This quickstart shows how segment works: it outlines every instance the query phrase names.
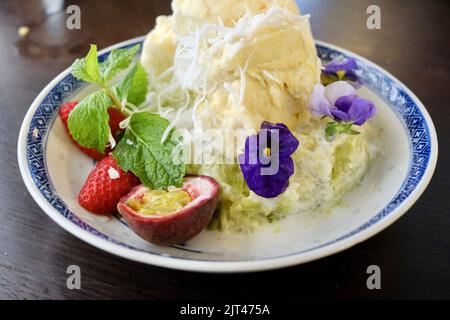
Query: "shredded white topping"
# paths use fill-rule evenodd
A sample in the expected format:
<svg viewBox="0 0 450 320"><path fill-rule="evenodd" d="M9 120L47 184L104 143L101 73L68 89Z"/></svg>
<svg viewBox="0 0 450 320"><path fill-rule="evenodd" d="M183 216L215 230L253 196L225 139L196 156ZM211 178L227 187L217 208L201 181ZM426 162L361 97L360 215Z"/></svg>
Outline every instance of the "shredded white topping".
<svg viewBox="0 0 450 320"><path fill-rule="evenodd" d="M111 132L111 130L109 130L109 143L111 150L115 148L116 144L116 141Z"/></svg>
<svg viewBox="0 0 450 320"><path fill-rule="evenodd" d="M282 84L282 82L271 73L269 71L265 70L264 69L263 74L264 76L273 81L279 84Z"/></svg>
<svg viewBox="0 0 450 320"><path fill-rule="evenodd" d="M108 174L110 178L110 179L114 180L120 178L120 174L115 168L111 167L108 170Z"/></svg>
<svg viewBox="0 0 450 320"><path fill-rule="evenodd" d="M180 118L181 113L189 106L190 100L190 96L188 91L186 89L185 92L185 97L186 101L184 105L179 109L177 110L175 118L171 121L171 122L166 128L162 136L161 140L161 144L164 143L171 131L176 125Z"/></svg>
<svg viewBox="0 0 450 320"><path fill-rule="evenodd" d="M228 69L223 69L221 63L233 60L247 45L251 44L264 28L292 28L308 20L309 16L299 16L284 8L273 6L266 12L256 15L248 12L231 27L225 26L219 19L218 23L209 23L197 28L188 34L177 38L177 43L172 66L157 76L154 81L164 84L157 91L156 103L146 109L156 108L158 113L171 121L162 136L161 143L166 140L170 132L175 126L186 128L202 128L202 119L197 116L198 108L203 105L202 112L213 113L207 109L209 96L218 86L226 89L232 102L238 106L242 106L244 102L247 83L247 71L252 55L248 56L244 65L238 65L228 64ZM263 76L277 83L282 83L268 71L264 71ZM239 81L239 92L235 92L231 83L237 80ZM180 99L180 93L185 98L183 103ZM196 99L188 99L191 93Z"/></svg>

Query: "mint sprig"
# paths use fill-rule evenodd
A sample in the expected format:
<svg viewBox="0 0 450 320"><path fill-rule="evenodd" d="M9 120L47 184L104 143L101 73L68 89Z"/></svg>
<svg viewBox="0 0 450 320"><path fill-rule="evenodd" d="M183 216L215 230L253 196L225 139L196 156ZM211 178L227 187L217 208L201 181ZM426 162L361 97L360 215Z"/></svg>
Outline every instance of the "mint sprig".
<svg viewBox="0 0 450 320"><path fill-rule="evenodd" d="M108 142L110 129L109 126L109 115L107 111L108 107L112 104L111 99L102 91L98 91L88 96L84 99L70 112L68 120L68 127L73 137L82 147L93 148L103 153Z"/></svg>
<svg viewBox="0 0 450 320"><path fill-rule="evenodd" d="M171 185L180 187L185 173L181 144L174 137L174 129L170 133L165 142L161 144L161 139L169 124L167 120L157 115L139 111L139 107L146 99L148 87L148 80L146 71L139 62L132 66L126 75L114 86L109 83L121 72L130 67L134 57L139 49L139 45L130 48L113 50L105 61L101 63L98 62L96 45L91 45L90 51L85 58L77 59L72 66L72 74L79 79L99 86L99 90L82 100L69 115L68 126L73 137L80 145L103 152L109 140L110 134L108 108L113 107L118 109L128 117L127 126L122 138L113 150L113 155L120 167L125 171L132 171L147 186L153 189L165 189Z"/></svg>
<svg viewBox="0 0 450 320"><path fill-rule="evenodd" d="M75 61L72 65L72 75L78 79L87 82L96 84L101 87L108 86L108 82L114 78L119 72L129 67L140 48L139 44L130 48L124 49L114 49L102 63L98 63L98 57L97 46L94 44L90 44L90 49L85 58L77 59Z"/></svg>
<svg viewBox="0 0 450 320"><path fill-rule="evenodd" d="M140 45L137 45L130 48L124 49L116 49L112 50L106 60L100 64L100 72L103 82L107 82L111 80L121 71L126 69L130 65L140 48Z"/></svg>
<svg viewBox="0 0 450 320"><path fill-rule="evenodd" d="M334 140L338 134L342 134L359 135L360 133L352 128L353 124L351 123L346 123L334 121L330 122L328 122L325 131L325 137L326 141L330 142Z"/></svg>
<svg viewBox="0 0 450 320"><path fill-rule="evenodd" d="M102 83L102 81L99 69L99 65L97 55L97 46L91 44L90 49L88 53L85 58L77 59L75 61L72 65L72 75L78 79L86 82L98 84Z"/></svg>
<svg viewBox="0 0 450 320"><path fill-rule="evenodd" d="M148 88L148 82L147 73L139 61L120 82L114 87L114 91L119 99L122 101L126 100L135 106L142 104L146 99L147 92Z"/></svg>
<svg viewBox="0 0 450 320"><path fill-rule="evenodd" d="M137 112L132 115L130 119L129 124L122 139L113 151L113 156L116 160L119 166L125 171L131 170L146 186L152 189L165 189L170 186L182 187L182 179L185 174L185 166L182 160L183 154L174 152L177 148L180 142L173 136L174 130L172 130L164 143L161 143L161 138L169 124L167 120L158 115L145 112Z"/></svg>
<svg viewBox="0 0 450 320"><path fill-rule="evenodd" d="M127 49L114 49L103 63L98 63L97 45L91 45L90 49L86 57L75 60L72 66L72 72L73 76L80 80L95 84L99 87L100 90L82 100L70 114L68 121L69 130L74 139L82 146L95 149L103 153L109 140L110 133L108 108L118 108L125 116L131 113L127 107L126 102L129 101L135 105L144 103L148 88L147 74L143 67L138 63L133 67L118 85L113 86L109 83L119 72L129 67L140 48L140 44Z"/></svg>
<svg viewBox="0 0 450 320"><path fill-rule="evenodd" d="M144 68L140 62L138 62L135 67L131 84L130 88L129 88L127 100L136 106L140 105L146 101L147 93L149 85L148 77L147 73Z"/></svg>
<svg viewBox="0 0 450 320"><path fill-rule="evenodd" d="M72 75L80 80L98 85L113 102L113 106L117 108L124 113L128 113L122 102L124 97L120 98L117 96L109 82L121 71L129 67L132 62L134 57L140 48L139 44L130 48L124 49L116 49L112 50L108 57L101 63L98 62L97 51L97 45L91 44L90 50L86 57L75 60L72 66ZM148 87L148 82L146 87L141 85L145 84L142 80L137 82L131 82L132 85L140 86L132 90L140 90L142 95L144 95L144 99L139 99L138 102L144 102ZM139 71L139 78L147 78L147 74L143 68ZM130 72L134 72L132 69Z"/></svg>

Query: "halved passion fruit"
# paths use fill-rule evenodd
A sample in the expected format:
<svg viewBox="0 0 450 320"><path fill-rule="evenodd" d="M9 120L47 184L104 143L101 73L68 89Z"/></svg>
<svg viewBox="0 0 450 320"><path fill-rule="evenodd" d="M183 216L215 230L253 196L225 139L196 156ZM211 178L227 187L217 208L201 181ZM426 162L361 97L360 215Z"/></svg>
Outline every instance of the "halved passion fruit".
<svg viewBox="0 0 450 320"><path fill-rule="evenodd" d="M169 245L183 243L191 239L203 230L207 225L211 219L216 206L220 188L219 184L213 178L206 176L187 175L185 178L182 188L165 191L161 190L152 190L142 185L137 186L126 196L121 199L117 207L119 212L133 231L144 239L150 242L161 245Z"/></svg>

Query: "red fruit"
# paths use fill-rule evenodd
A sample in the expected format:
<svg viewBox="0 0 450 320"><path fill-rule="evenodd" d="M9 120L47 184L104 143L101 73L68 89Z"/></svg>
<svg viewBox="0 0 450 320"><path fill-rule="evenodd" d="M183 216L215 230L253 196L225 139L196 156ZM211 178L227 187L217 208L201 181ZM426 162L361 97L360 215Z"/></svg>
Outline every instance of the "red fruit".
<svg viewBox="0 0 450 320"><path fill-rule="evenodd" d="M108 109L109 119L109 125L112 133L115 138L117 134L117 133L123 131L119 126L121 122L125 119L124 115L118 110L115 108L110 108Z"/></svg>
<svg viewBox="0 0 450 320"><path fill-rule="evenodd" d="M122 198L117 206L119 212L125 220L130 228L141 237L150 242L161 245L171 245L185 242L191 239L201 232L208 224L212 217L216 206L220 188L219 184L213 178L206 176L187 175L185 179L182 189L188 193L192 200L179 209L174 212L166 214L151 213L151 214L139 212L139 209L134 209L136 201L141 204L146 194L151 197L154 195L148 193L150 190L143 185L136 186L127 196Z"/></svg>
<svg viewBox="0 0 450 320"><path fill-rule="evenodd" d="M72 102L67 102L61 105L59 112L59 115L63 123L65 128L69 135L71 139L77 146L81 151L90 157L98 161L104 158L111 152L110 147L106 148L105 153L101 153L95 149L91 148L87 148L79 145L73 138L68 129L68 118L71 111L75 108L78 103L76 100ZM109 108L108 113L110 118L109 123L110 128L114 138L118 132L122 131L119 126L120 122L124 120L125 118L122 113L118 110L114 108Z"/></svg>
<svg viewBox="0 0 450 320"><path fill-rule="evenodd" d="M133 173L129 172L125 173L117 164L115 160L112 156L108 156L100 161L89 175L79 194L78 199L79 204L84 208L94 213L101 214L108 214L116 211L117 205L120 199L129 192L134 187L140 183L140 181Z"/></svg>

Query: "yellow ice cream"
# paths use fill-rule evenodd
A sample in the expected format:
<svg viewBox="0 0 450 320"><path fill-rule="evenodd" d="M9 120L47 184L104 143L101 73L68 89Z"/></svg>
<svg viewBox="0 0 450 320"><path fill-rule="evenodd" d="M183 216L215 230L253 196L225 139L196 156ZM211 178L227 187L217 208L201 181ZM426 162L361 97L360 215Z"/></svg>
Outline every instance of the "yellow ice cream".
<svg viewBox="0 0 450 320"><path fill-rule="evenodd" d="M150 32L144 44L141 60L142 64L150 71L153 76L156 76L169 68L173 65L173 58L177 44L175 32L172 29L172 17L168 16L159 16L156 20L156 26L153 31Z"/></svg>
<svg viewBox="0 0 450 320"><path fill-rule="evenodd" d="M172 4L174 23L174 28L178 34L184 35L207 23L218 23L219 18L225 26L230 27L247 13L258 14L266 12L270 7L275 6L285 8L295 14L299 14L299 10L294 0L249 0L245 1L239 0L229 0L225 1L209 0L174 0Z"/></svg>
<svg viewBox="0 0 450 320"><path fill-rule="evenodd" d="M158 17L155 29L150 33L145 41L142 62L151 74L159 75L174 64L173 74L181 88L190 90L198 98L207 90L207 95L198 107L199 117L204 112L207 100L209 112L215 114L222 128L250 128L257 130L262 120L284 123L293 128L301 119L306 120L310 117L307 111L308 98L319 79L320 66L307 17L301 17L295 1L287 0L210 1L204 0L175 0L172 4L174 14L170 17ZM202 127L209 127L213 124L206 121Z"/></svg>

